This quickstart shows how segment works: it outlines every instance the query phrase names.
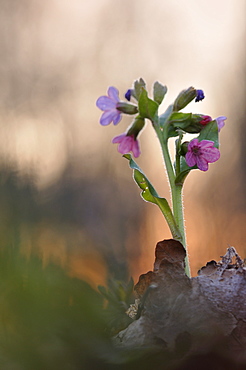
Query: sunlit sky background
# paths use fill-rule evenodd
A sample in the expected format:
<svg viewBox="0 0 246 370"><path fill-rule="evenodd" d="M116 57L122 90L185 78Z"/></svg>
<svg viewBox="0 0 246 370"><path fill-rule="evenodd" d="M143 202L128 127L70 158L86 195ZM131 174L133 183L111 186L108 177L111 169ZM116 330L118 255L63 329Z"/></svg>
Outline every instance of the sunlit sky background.
<svg viewBox="0 0 246 370"><path fill-rule="evenodd" d="M245 0L187 0L183 2L176 0L74 0L70 2L64 0L8 1L1 0L0 118L0 163L3 169L16 173L19 183L30 182L41 196L53 198L62 187L65 178L71 192L76 188L75 203L81 207L81 220L74 225L70 219L65 239L60 235L66 223L55 226L45 218L38 222L31 235L29 228L22 233L24 249L38 249L45 262L51 257L66 267L71 275L88 278L100 283L106 276L104 257L115 249L115 261L120 264L124 258L134 278L152 268L155 243L171 236L156 207L141 201L139 191L131 179L131 173L126 162L111 143L111 138L125 131L130 122L130 118L124 118L118 126L100 127L99 122L100 112L95 105L97 97L106 93L108 86L117 86L122 98L135 79L143 76L151 93L152 84L157 80L168 86L168 93L163 103L163 111L182 89L192 86L204 90L206 98L203 102L190 104L186 111L208 114L214 118L223 115L228 117L225 128L221 131L221 160L210 166L209 173L193 171L186 183L184 200L189 251L193 275L207 261L220 258L230 243L245 257L244 229L246 210L244 178L245 167L241 169L242 135L245 93ZM161 195L169 197L160 151L150 124L141 135L141 156L138 162L155 185ZM72 249L66 244L72 238L76 240ZM68 197L66 206L75 208Z"/></svg>

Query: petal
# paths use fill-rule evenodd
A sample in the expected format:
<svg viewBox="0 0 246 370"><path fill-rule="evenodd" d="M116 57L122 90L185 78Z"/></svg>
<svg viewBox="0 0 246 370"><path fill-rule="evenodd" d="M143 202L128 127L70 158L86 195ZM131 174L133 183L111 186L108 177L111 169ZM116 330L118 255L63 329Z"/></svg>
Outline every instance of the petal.
<svg viewBox="0 0 246 370"><path fill-rule="evenodd" d="M120 112L116 109L114 114L113 123L115 125L117 125L120 121L122 117Z"/></svg>
<svg viewBox="0 0 246 370"><path fill-rule="evenodd" d="M202 150L206 149L207 148L214 148L214 142L209 140L202 140L199 144L199 146L201 149Z"/></svg>
<svg viewBox="0 0 246 370"><path fill-rule="evenodd" d="M197 158L192 152L188 151L185 156L185 158L186 162L189 167L194 167L192 166L196 165L197 161Z"/></svg>
<svg viewBox="0 0 246 370"><path fill-rule="evenodd" d="M188 151L190 151L194 148L193 147L199 146L199 142L197 138L196 138L192 140L191 140L188 145Z"/></svg>
<svg viewBox="0 0 246 370"><path fill-rule="evenodd" d="M203 151L202 156L207 162L212 163L216 161L220 158L220 151L216 148L208 148Z"/></svg>
<svg viewBox="0 0 246 370"><path fill-rule="evenodd" d="M97 99L96 104L98 108L104 111L107 110L115 109L116 108L116 104L113 100L106 96L102 96Z"/></svg>
<svg viewBox="0 0 246 370"><path fill-rule="evenodd" d="M119 102L119 92L116 88L111 86L111 87L108 88L108 94L109 98L113 100L115 103Z"/></svg>
<svg viewBox="0 0 246 370"><path fill-rule="evenodd" d="M141 153L140 150L139 144L138 140L134 140L132 147L132 151L135 158L139 157L140 153Z"/></svg>
<svg viewBox="0 0 246 370"><path fill-rule="evenodd" d="M130 136L126 136L121 142L118 147L118 151L122 154L124 154L129 153L132 149L132 138Z"/></svg>
<svg viewBox="0 0 246 370"><path fill-rule="evenodd" d="M113 120L115 116L115 112L111 110L107 111L105 111L102 115L100 119L100 124L104 126L109 125Z"/></svg>
<svg viewBox="0 0 246 370"><path fill-rule="evenodd" d="M201 155L197 157L197 166L200 170L205 171L209 170L208 169L208 163L205 158Z"/></svg>
<svg viewBox="0 0 246 370"><path fill-rule="evenodd" d="M219 131L224 127L225 123L224 121L228 118L224 116L220 116L216 118L217 126L218 124L218 129Z"/></svg>
<svg viewBox="0 0 246 370"><path fill-rule="evenodd" d="M121 143L122 140L124 140L122 139L126 137L126 134L124 133L120 135L115 137L112 139L112 143Z"/></svg>

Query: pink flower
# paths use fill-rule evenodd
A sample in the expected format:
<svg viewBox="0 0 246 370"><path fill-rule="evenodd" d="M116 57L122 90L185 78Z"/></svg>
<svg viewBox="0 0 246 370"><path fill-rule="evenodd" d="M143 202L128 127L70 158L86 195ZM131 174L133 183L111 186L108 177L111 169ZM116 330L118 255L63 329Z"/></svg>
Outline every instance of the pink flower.
<svg viewBox="0 0 246 370"><path fill-rule="evenodd" d="M212 163L216 161L220 158L220 153L218 149L214 147L214 142L212 141L207 140L203 140L199 142L197 138L196 138L189 142L188 147L188 151L186 154L185 159L189 167L193 167L193 166L197 165L198 168L203 171L207 171L208 169L208 163Z"/></svg>
<svg viewBox="0 0 246 370"><path fill-rule="evenodd" d="M118 90L114 87L109 87L108 90L108 96L102 96L97 99L96 103L97 107L103 111L104 111L100 119L100 124L104 126L109 125L112 121L114 125L115 125L119 123L121 119L121 113L117 108L117 104L120 100L119 98L119 94Z"/></svg>
<svg viewBox="0 0 246 370"><path fill-rule="evenodd" d="M122 134L113 138L112 143L119 143L118 150L121 154L128 154L131 150L134 156L135 157L139 157L140 153L139 143L137 139L133 136L135 135L129 135L129 136L125 133Z"/></svg>
<svg viewBox="0 0 246 370"><path fill-rule="evenodd" d="M224 116L220 116L217 118L216 119L218 127L218 131L219 131L224 127L225 123L224 121L228 118Z"/></svg>

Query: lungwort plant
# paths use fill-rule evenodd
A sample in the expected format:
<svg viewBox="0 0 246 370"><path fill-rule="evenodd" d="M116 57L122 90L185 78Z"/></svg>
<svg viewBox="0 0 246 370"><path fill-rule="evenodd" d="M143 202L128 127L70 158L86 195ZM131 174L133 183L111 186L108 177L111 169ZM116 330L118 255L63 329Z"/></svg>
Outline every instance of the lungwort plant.
<svg viewBox="0 0 246 370"><path fill-rule="evenodd" d="M134 179L141 190L142 198L146 201L156 204L160 209L166 220L172 234L173 239L180 241L186 249L186 245L182 197L182 192L185 180L190 172L195 169L207 172L209 164L215 162L220 158L219 143L219 132L225 123L226 117L222 116L214 119L207 115L201 114L185 113L181 110L194 100L198 102L204 99L204 91L191 87L182 91L164 113L159 114L159 107L167 92L167 87L155 81L153 88L153 98L149 97L144 80L140 79L134 82L133 88L128 90L125 95L126 102L120 100L118 90L114 87L109 87L107 96L100 96L96 103L97 107L103 111L100 121L101 125L105 126L111 123L115 125L120 122L123 114L129 114L134 117L132 123L125 133L115 137L112 142L118 144L118 151L128 160L133 172ZM165 198L159 196L145 174L132 157L130 153L131 151L136 159L140 154L140 147L138 138L146 123L146 120L150 121L160 143L166 171L171 191L171 206ZM170 138L176 138L174 161L172 160L168 144ZM184 136L187 132L193 135L191 141L185 141ZM189 264L187 259L186 264L186 274L190 276Z"/></svg>

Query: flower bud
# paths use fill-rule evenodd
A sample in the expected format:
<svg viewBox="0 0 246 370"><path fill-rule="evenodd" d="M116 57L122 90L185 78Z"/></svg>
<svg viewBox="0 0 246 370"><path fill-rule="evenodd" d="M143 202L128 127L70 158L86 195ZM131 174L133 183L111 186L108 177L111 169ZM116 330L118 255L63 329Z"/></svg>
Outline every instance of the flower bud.
<svg viewBox="0 0 246 370"><path fill-rule="evenodd" d="M199 114L195 114L179 112L173 112L170 117L169 120L170 126L171 126L175 129L180 129L188 133L198 133L212 120L210 116L207 116Z"/></svg>
<svg viewBox="0 0 246 370"><path fill-rule="evenodd" d="M189 125L186 126L184 130L188 133L199 133L208 123L212 121L212 118L209 116L207 116L199 114L192 114L191 119Z"/></svg>
<svg viewBox="0 0 246 370"><path fill-rule="evenodd" d="M196 97L195 102L198 102L204 99L205 97L203 90L199 89L197 89L197 93Z"/></svg>
<svg viewBox="0 0 246 370"><path fill-rule="evenodd" d="M118 102L116 105L116 109L121 112L126 114L133 115L137 113L138 113L138 109L135 105L124 102Z"/></svg>
<svg viewBox="0 0 246 370"><path fill-rule="evenodd" d="M162 102L166 93L167 93L167 87L161 84L157 81L154 84L153 88L154 96L154 101L156 102L160 105Z"/></svg>
<svg viewBox="0 0 246 370"><path fill-rule="evenodd" d="M131 95L137 100L138 100L142 92L142 88L144 88L145 90L146 85L144 80L141 77L140 79L135 81L134 84L134 88L131 92Z"/></svg>
<svg viewBox="0 0 246 370"><path fill-rule="evenodd" d="M188 151L188 146L189 142L187 141L185 141L185 143L184 141L180 147L180 152L178 153L182 156L186 156L185 155Z"/></svg>
<svg viewBox="0 0 246 370"><path fill-rule="evenodd" d="M132 94L133 90L132 89L128 89L126 93L125 94L125 98L129 101L130 101Z"/></svg>
<svg viewBox="0 0 246 370"><path fill-rule="evenodd" d="M182 109L186 106L197 96L197 92L195 88L193 87L189 87L189 88L180 92L174 103L173 110L174 111L178 111Z"/></svg>
<svg viewBox="0 0 246 370"><path fill-rule="evenodd" d="M200 122L201 125L206 126L210 121L211 123L212 119L210 116L206 115L205 114L202 118L202 120Z"/></svg>

